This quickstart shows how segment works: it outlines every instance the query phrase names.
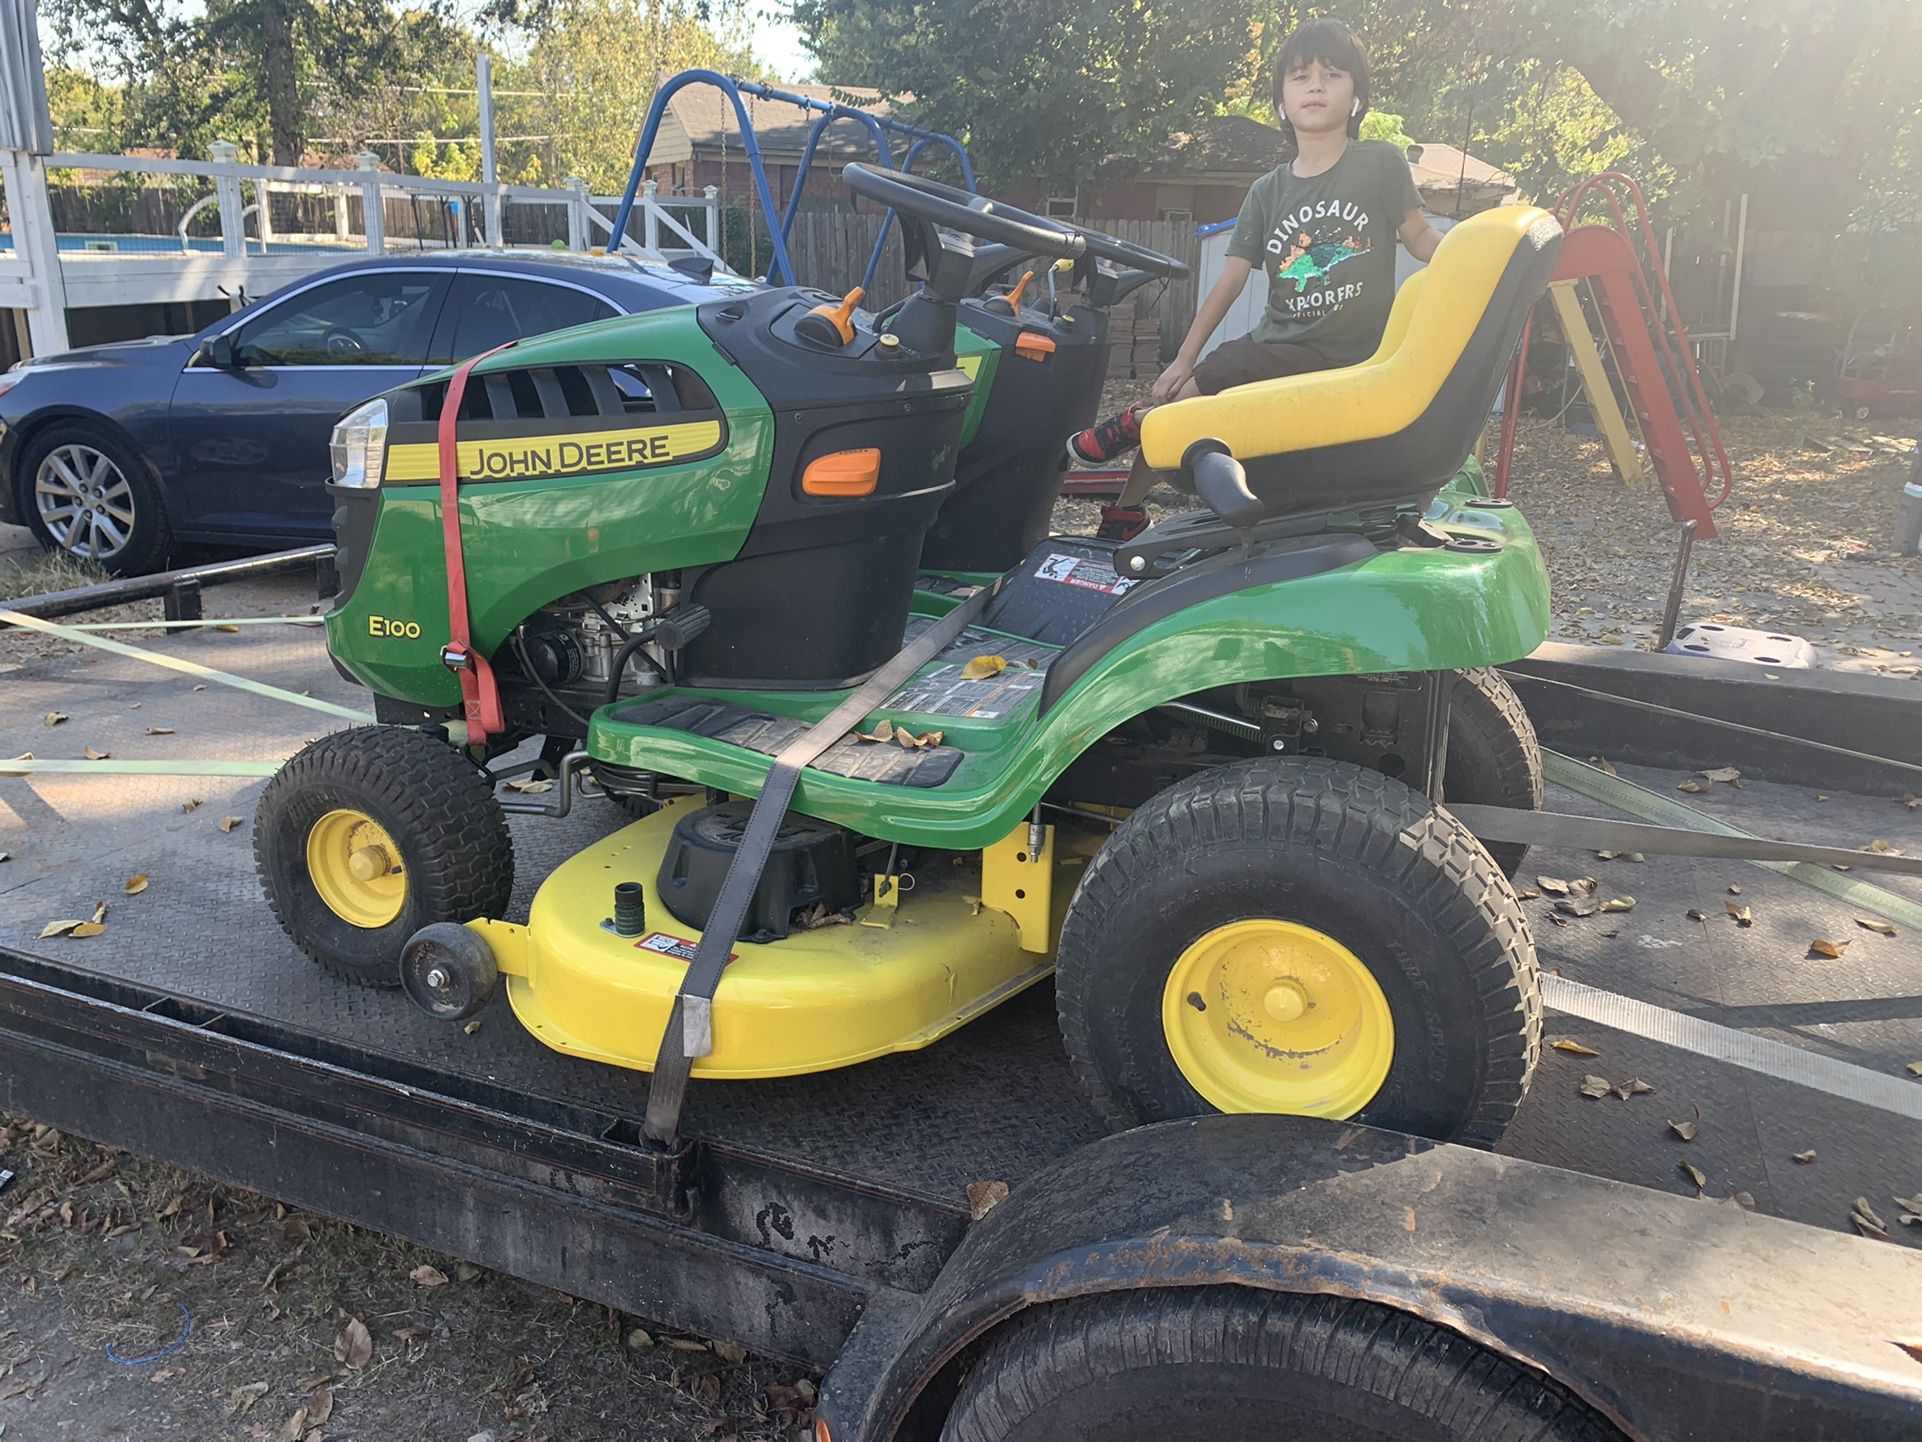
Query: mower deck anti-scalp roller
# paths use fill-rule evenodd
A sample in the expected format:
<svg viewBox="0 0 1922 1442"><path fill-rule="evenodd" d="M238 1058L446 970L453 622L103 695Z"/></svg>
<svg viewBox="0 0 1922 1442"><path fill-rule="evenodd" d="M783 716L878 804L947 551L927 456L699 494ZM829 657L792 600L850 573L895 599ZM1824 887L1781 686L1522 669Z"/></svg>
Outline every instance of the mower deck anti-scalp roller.
<svg viewBox="0 0 1922 1442"><path fill-rule="evenodd" d="M1541 1043L1534 945L1508 879L1526 847L1483 848L1439 802L1538 810L1542 759L1526 716L1492 667L1533 651L1547 629L1546 577L1525 521L1485 493L1469 456L1523 322L1553 268L1560 227L1541 210L1509 206L1464 221L1398 298L1381 349L1363 365L1168 405L1147 417L1143 452L1202 501L1124 545L1045 534L1063 435L1093 416L1106 307L1177 261L912 176L851 165L847 184L897 214L920 291L879 316L847 298L784 286L550 335L386 394L343 429L336 480L341 588L326 619L335 664L373 690L380 725L326 740L269 784L262 873L281 919L322 963L351 980L402 984L431 1015L468 1018L499 990L529 1033L554 1050L653 1075L645 1132L672 1152L685 1080L807 1074L925 1047L1056 970L1061 1035L1088 1096L1114 1126L1219 1111L1292 1111L1492 1144L1527 1090ZM525 923L505 920L505 836L486 770L537 741L546 770L578 768L639 817L542 877ZM1075 301L1017 279L1059 257L1072 265ZM396 799L433 771L432 805Z"/></svg>

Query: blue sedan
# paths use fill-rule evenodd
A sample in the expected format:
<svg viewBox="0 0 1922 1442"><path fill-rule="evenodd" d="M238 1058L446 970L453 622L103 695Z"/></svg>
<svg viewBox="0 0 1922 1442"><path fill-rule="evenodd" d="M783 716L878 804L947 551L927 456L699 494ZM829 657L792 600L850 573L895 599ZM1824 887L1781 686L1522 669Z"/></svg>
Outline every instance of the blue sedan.
<svg viewBox="0 0 1922 1442"><path fill-rule="evenodd" d="M560 252L455 251L362 260L320 272L193 335L96 346L29 359L0 376L0 521L29 526L43 543L128 576L162 569L179 542L254 547L329 539L328 444L334 422L364 399L511 340L619 315L712 299L749 283L656 264Z"/></svg>

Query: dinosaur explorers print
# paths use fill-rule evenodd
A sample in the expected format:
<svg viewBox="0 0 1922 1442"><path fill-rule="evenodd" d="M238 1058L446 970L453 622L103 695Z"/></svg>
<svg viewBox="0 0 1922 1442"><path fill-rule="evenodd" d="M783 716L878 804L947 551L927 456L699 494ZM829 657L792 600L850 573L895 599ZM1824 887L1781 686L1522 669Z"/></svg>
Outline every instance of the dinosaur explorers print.
<svg viewBox="0 0 1922 1442"><path fill-rule="evenodd" d="M1312 346L1336 366L1355 364L1371 353L1379 341L1393 297L1396 230L1421 201L1401 150L1385 142L1352 141L1334 166L1321 174L1302 180L1285 164L1251 186L1228 249L1263 269L1269 280L1268 304L1253 338L1266 344L1288 343Z"/></svg>

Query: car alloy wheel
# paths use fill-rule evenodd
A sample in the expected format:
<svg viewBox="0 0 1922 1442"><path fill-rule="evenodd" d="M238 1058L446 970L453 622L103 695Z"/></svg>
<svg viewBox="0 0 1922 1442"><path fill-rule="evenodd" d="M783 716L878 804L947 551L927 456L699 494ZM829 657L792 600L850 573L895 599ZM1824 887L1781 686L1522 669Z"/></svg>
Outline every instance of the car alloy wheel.
<svg viewBox="0 0 1922 1442"><path fill-rule="evenodd" d="M103 562L119 554L127 545L135 527L135 501L129 482L112 459L98 449L80 442L57 446L44 457L35 476L35 501L39 519L56 546L77 558Z"/></svg>

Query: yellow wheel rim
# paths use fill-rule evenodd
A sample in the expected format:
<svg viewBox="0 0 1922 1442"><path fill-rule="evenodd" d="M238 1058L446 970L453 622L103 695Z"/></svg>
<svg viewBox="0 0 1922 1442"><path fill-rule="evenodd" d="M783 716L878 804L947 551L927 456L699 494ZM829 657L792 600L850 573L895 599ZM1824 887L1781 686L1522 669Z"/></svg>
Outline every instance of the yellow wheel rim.
<svg viewBox="0 0 1922 1442"><path fill-rule="evenodd" d="M1175 963L1164 988L1162 1015L1165 1041L1180 1072L1202 1097L1223 1112L1281 1113L1346 1119L1373 1099L1388 1074L1394 1053L1393 1023L1385 996L1368 967L1342 944L1310 927L1277 919L1252 919L1215 927L1188 947Z"/></svg>
<svg viewBox="0 0 1922 1442"><path fill-rule="evenodd" d="M307 836L306 858L309 875L320 898L337 916L357 927L374 930L391 924L400 914L406 899L406 880L399 849L383 826L361 811L345 808L327 812L314 823Z"/></svg>

